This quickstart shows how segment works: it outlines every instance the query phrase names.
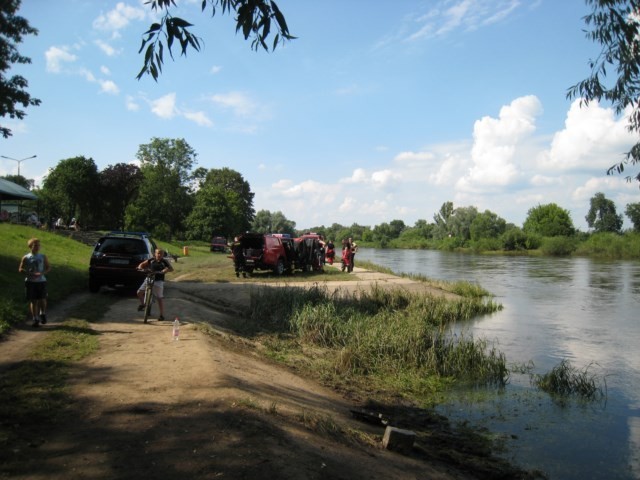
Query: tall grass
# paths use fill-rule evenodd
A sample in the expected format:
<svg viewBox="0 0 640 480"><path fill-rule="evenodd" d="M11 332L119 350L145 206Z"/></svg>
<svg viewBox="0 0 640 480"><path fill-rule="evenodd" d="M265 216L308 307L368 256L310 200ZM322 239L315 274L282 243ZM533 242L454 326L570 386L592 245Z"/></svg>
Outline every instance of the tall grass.
<svg viewBox="0 0 640 480"><path fill-rule="evenodd" d="M583 242L578 245L575 254L601 257L606 258L632 258L636 259L640 258L640 233L634 232L628 232L623 235L619 235L614 233L596 233L590 236Z"/></svg>
<svg viewBox="0 0 640 480"><path fill-rule="evenodd" d="M376 376L412 378L415 385L421 382L427 377L436 376L469 381L481 384L505 384L509 378L504 355L488 345L486 341L464 336L458 337L450 334L448 327L452 323L467 320L475 316L496 311L500 306L477 298L462 298L452 301L439 296L407 292L403 290L387 290L377 287L356 294L339 291L331 295L322 285L306 289L289 287L277 289L256 289L251 296L251 319L254 326L275 333L287 333L293 335L295 342L321 349L325 352L324 361L330 365L336 375Z"/></svg>

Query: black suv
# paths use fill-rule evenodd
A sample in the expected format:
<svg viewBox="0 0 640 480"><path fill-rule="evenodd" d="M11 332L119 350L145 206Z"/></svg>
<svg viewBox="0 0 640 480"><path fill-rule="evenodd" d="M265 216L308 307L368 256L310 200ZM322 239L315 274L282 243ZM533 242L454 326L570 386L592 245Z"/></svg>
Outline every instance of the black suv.
<svg viewBox="0 0 640 480"><path fill-rule="evenodd" d="M137 266L143 261L154 256L156 245L147 232L136 232L113 231L100 238L96 244L90 260L89 275L89 288L91 292L98 292L102 285L114 287L137 288L142 284L145 274L136 270Z"/></svg>

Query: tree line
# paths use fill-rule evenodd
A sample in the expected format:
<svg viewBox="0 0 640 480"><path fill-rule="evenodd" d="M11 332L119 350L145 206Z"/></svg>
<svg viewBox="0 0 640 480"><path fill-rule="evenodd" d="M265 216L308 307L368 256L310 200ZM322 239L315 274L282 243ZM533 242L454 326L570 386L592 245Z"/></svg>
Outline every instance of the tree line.
<svg viewBox="0 0 640 480"><path fill-rule="evenodd" d="M149 143L140 145L136 157L140 164L118 163L99 171L93 159L82 156L62 160L48 172L40 188L34 188L32 180L16 176L3 177L33 190L39 200L25 203L25 207L34 209L49 226L60 216L67 222L75 217L82 228L97 230L122 230L145 231L161 239L209 241L214 236L223 236L230 239L239 233L250 230L261 233L285 233L295 236L304 233L280 211L261 210L256 213L253 202L254 196L249 184L239 172L229 168L197 169L197 154L184 139L152 138ZM372 227L359 225L345 226L335 223L327 227L323 225L308 229L336 242L350 237L379 247L400 246L419 248L473 248L479 250L527 250L540 248L544 238L564 237L569 238L584 235L575 228L569 212L554 203L531 207L521 228L509 222L490 210L480 211L474 206L455 207L452 201L446 201L433 216L432 223L422 218L409 227L403 220L395 219ZM623 219L614 202L597 192L591 199L585 219L593 233L622 233ZM640 203L626 204L625 213L632 223L634 231L640 232Z"/></svg>
<svg viewBox="0 0 640 480"><path fill-rule="evenodd" d="M569 254L575 251L579 242L587 240L594 234L622 234L623 216L618 213L614 202L601 193L596 193L591 199L585 218L591 232L581 232L575 228L569 211L553 203L538 205L529 209L525 221L521 227L507 221L488 209L481 213L475 206L457 207L450 201L445 202L433 216L433 223L421 218L412 226L406 225L403 220L397 219L371 227L354 224L349 228L335 223L330 227L319 226L312 229L328 238L338 240L351 237L359 240L364 244L380 247L427 248L450 250L459 249L470 249L478 251L518 251L542 249L543 253L554 254ZM640 233L640 202L627 204L624 212L633 225L631 232Z"/></svg>
<svg viewBox="0 0 640 480"><path fill-rule="evenodd" d="M75 217L83 229L146 231L158 238L175 239L210 240L212 233L229 237L251 228L251 223L255 215L253 204L254 195L248 183L239 172L228 168L211 169L195 168L197 154L184 139L153 138L149 143L140 145L136 157L140 164L119 163L107 166L101 172L92 158L81 156L61 160L44 178L41 187L32 190L38 197L37 201L24 202L25 207L35 209L42 220L51 225L59 216L66 222ZM34 182L8 175L7 179L29 188Z"/></svg>

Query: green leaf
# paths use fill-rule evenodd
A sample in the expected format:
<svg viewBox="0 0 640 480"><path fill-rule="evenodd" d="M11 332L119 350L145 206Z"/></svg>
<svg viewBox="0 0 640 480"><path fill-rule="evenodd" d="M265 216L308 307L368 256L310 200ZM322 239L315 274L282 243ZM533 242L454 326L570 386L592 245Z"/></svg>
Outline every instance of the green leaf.
<svg viewBox="0 0 640 480"><path fill-rule="evenodd" d="M172 21L173 26L174 25L178 28L184 29L185 28L193 26L192 24L186 21L181 18L175 17L173 17L171 21Z"/></svg>

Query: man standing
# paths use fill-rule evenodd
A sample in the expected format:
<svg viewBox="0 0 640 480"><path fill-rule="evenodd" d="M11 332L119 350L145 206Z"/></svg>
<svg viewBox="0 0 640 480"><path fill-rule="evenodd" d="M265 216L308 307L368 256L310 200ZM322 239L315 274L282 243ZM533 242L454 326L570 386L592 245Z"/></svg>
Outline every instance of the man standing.
<svg viewBox="0 0 640 480"><path fill-rule="evenodd" d="M25 283L26 293L26 297L29 302L29 308L33 323L33 327L39 327L40 324L47 324L46 312L47 308L47 281L45 276L50 270L50 265L48 259L44 254L40 253L40 240L36 238L32 238L27 243L31 252L22 257L19 267L19 273L26 273Z"/></svg>
<svg viewBox="0 0 640 480"><path fill-rule="evenodd" d="M351 239L353 238L349 238L349 242L351 250L350 261L350 271L353 271L354 263L355 256L358 250L358 246L356 242Z"/></svg>
<svg viewBox="0 0 640 480"><path fill-rule="evenodd" d="M244 278L246 278L245 263L245 258L243 248L240 239L236 236L232 245L231 244L231 249L233 258L236 277L240 277L241 272Z"/></svg>

